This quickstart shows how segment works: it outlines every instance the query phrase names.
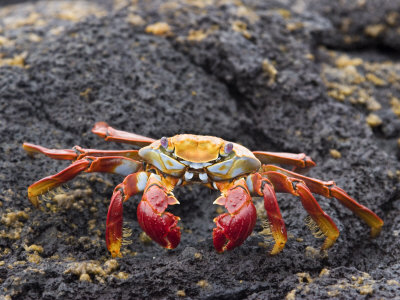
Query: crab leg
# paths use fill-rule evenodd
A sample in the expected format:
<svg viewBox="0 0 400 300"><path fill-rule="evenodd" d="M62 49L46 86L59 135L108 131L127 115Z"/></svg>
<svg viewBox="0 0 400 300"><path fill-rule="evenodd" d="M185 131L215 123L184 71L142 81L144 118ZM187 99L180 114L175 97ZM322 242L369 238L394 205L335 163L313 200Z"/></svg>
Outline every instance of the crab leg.
<svg viewBox="0 0 400 300"><path fill-rule="evenodd" d="M272 165L267 165L262 167L264 171L275 171L286 175L295 178L302 180L309 188L312 192L323 196L329 198L335 197L341 204L345 206L367 223L371 229L371 237L376 237L380 232L383 225L383 221L376 214L366 207L360 204L355 200L348 195L345 191L340 188L336 186L335 182L331 181L323 181L316 179L300 175Z"/></svg>
<svg viewBox="0 0 400 300"><path fill-rule="evenodd" d="M109 150L87 149L83 148L79 146L75 146L71 149L51 149L41 146L29 143L24 143L23 146L24 150L31 156L37 153L41 153L53 159L60 160L78 160L88 156L102 157L107 156L120 156L138 160L140 157L138 154L138 150Z"/></svg>
<svg viewBox="0 0 400 300"><path fill-rule="evenodd" d="M171 182L168 182L166 178L162 178L158 175L152 174L149 179L145 188L142 199L137 208L137 215L139 224L148 236L163 247L169 249L173 249L177 247L180 241L181 234L180 229L177 225L180 218L168 212L164 212L169 205L179 204L178 200L172 195L172 190L178 181L178 179L170 178Z"/></svg>
<svg viewBox="0 0 400 300"><path fill-rule="evenodd" d="M142 163L128 158L115 156L108 157L86 157L76 161L57 174L46 177L36 182L28 187L28 198L35 207L38 207L38 196L72 179L82 172L98 172L118 174L126 176L127 175L138 171L143 167Z"/></svg>
<svg viewBox="0 0 400 300"><path fill-rule="evenodd" d="M213 229L213 241L216 251L223 252L234 248L241 245L252 232L256 222L256 210L245 181L243 178L231 183L216 183L217 187L221 191L222 195L214 201L214 204L223 205L229 211L213 219L217 227Z"/></svg>
<svg viewBox="0 0 400 300"><path fill-rule="evenodd" d="M108 141L112 141L126 143L131 144L142 147L150 144L154 142L154 139L139 135L115 129L110 126L105 122L98 122L93 126L92 132Z"/></svg>
<svg viewBox="0 0 400 300"><path fill-rule="evenodd" d="M277 254L282 251L286 243L287 239L287 233L284 221L281 214L279 207L274 189L272 184L267 178L263 178L259 173L249 175L246 179L247 185L249 189L251 194L255 196L264 196L264 205L267 215L268 221L268 225L275 242L274 246L270 252L271 256Z"/></svg>
<svg viewBox="0 0 400 300"><path fill-rule="evenodd" d="M271 152L257 151L253 151L253 153L256 157L256 158L260 160L262 164L271 164L269 163L288 165L294 166L294 170L300 170L304 171L315 166L315 163L310 157L303 153L298 154L288 153Z"/></svg>
<svg viewBox="0 0 400 300"><path fill-rule="evenodd" d="M265 176L271 181L274 186L276 192L290 193L300 197L303 206L312 219L318 226L321 231L326 237L321 249L325 250L331 247L339 236L339 231L333 221L322 209L305 183L299 179L293 178L281 173L272 171L269 171L263 174Z"/></svg>
<svg viewBox="0 0 400 300"><path fill-rule="evenodd" d="M127 201L132 196L143 191L147 183L150 173L144 172L138 172L133 174L128 175L121 184L118 185L114 190L110 203L107 216L106 229L106 244L108 249L113 257L117 256L121 257L120 250L122 242L123 207L123 202Z"/></svg>

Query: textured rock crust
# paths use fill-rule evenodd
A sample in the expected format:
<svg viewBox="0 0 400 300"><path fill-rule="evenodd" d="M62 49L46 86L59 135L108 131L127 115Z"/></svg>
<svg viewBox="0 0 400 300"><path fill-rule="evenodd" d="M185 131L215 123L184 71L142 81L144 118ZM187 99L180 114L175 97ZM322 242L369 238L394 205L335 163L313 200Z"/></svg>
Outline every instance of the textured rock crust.
<svg viewBox="0 0 400 300"><path fill-rule="evenodd" d="M381 298L400 297L400 162L400 67L397 53L400 43L400 1L251 1L194 0L156 1L103 1L40 1L0 7L0 277L2 299L171 299L178 298L211 299ZM279 194L279 204L289 232L289 239L283 252L272 257L267 254L259 222L253 235L240 247L228 253L218 254L213 249L211 235L216 209L211 203L218 195L200 186L177 188L176 195L182 204L169 210L182 218L183 239L177 249L168 251L149 241L141 234L135 217L139 196L125 203L124 220L132 232L132 244L124 246L123 258L112 260L106 249L104 237L107 208L113 187L123 179L117 176L92 174L82 175L63 189L44 197L40 209L34 209L28 201L26 190L31 183L64 168L69 163L41 157L29 158L20 147L26 141L56 148L69 148L75 145L104 149L128 149L126 145L104 142L89 132L95 121L107 121L115 127L155 138L183 133L214 135L240 143L254 150L305 152L318 163L309 176L334 181L351 195L380 215L385 222L382 235L370 241L368 227L333 199L317 198L321 206L335 221L341 233L337 243L326 253L319 253L321 241L313 238L304 222L306 214L297 198Z"/></svg>

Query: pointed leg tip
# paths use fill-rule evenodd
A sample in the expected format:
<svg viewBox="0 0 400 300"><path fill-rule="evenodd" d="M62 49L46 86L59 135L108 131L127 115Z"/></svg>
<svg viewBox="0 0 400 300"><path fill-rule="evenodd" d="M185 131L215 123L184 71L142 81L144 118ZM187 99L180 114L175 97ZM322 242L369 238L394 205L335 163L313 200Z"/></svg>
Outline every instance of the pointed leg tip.
<svg viewBox="0 0 400 300"><path fill-rule="evenodd" d="M117 250L110 250L110 253L113 258L120 257L121 259L122 255L119 249Z"/></svg>
<svg viewBox="0 0 400 300"><path fill-rule="evenodd" d="M39 196L37 195L32 195L28 189L28 198L32 205L36 208L40 207L39 206Z"/></svg>
<svg viewBox="0 0 400 300"><path fill-rule="evenodd" d="M281 243L277 242L278 243L275 243L272 249L269 253L271 255L276 255L280 253L283 249L285 245L285 243Z"/></svg>
<svg viewBox="0 0 400 300"><path fill-rule="evenodd" d="M332 237L334 238L327 237L321 247L321 250L327 250L333 246L336 241L337 237Z"/></svg>
<svg viewBox="0 0 400 300"><path fill-rule="evenodd" d="M371 228L371 232L370 234L371 238L376 238L380 234L382 227L377 227L379 228Z"/></svg>

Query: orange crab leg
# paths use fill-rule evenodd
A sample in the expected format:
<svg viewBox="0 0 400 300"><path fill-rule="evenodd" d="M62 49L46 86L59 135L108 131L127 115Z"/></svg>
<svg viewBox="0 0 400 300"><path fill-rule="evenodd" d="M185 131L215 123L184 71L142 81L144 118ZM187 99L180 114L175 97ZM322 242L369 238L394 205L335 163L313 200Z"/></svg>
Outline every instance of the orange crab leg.
<svg viewBox="0 0 400 300"><path fill-rule="evenodd" d="M300 197L302 204L305 209L310 216L315 222L326 237L321 249L325 250L332 246L338 237L339 235L339 231L336 226L332 219L324 212L312 194L305 183L295 178L291 178L284 174L272 171L270 171L263 174L265 176L271 181L274 187L277 192L290 193L296 196Z"/></svg>
<svg viewBox="0 0 400 300"><path fill-rule="evenodd" d="M107 156L119 156L139 160L138 150L109 150L87 149L83 148L79 146L74 146L73 149L51 149L41 146L29 143L24 143L23 146L24 150L30 155L37 153L41 153L53 159L62 160L78 160L88 156L102 157Z"/></svg>
<svg viewBox="0 0 400 300"><path fill-rule="evenodd" d="M223 183L215 183L223 195L214 201L214 204L224 205L228 212L218 216L214 220L217 227L213 229L213 240L214 246L217 252L223 252L227 250L230 250L242 244L252 232L256 222L256 209L253 203L245 180L242 178L231 184Z"/></svg>
<svg viewBox="0 0 400 300"><path fill-rule="evenodd" d="M154 139L139 135L115 129L110 126L104 122L98 122L93 126L92 132L108 141L112 141L119 142L136 145L141 147L146 146L154 142Z"/></svg>
<svg viewBox="0 0 400 300"><path fill-rule="evenodd" d="M126 177L123 182L116 187L112 196L107 215L106 230L106 244L108 249L113 257L117 256L121 257L120 249L122 244L122 236L123 214L123 203L132 196L143 191L147 183L149 177L151 173L143 172L136 172L138 173L131 174Z"/></svg>
<svg viewBox="0 0 400 300"><path fill-rule="evenodd" d="M275 255L282 251L286 243L287 239L287 233L284 221L282 217L275 193L274 188L272 184L267 178L263 178L259 173L255 173L248 176L246 179L247 184L252 195L257 196L264 196L264 205L267 215L269 228L275 241L274 245L270 252L271 255Z"/></svg>
<svg viewBox="0 0 400 300"><path fill-rule="evenodd" d="M345 206L367 223L371 229L371 237L376 237L380 232L383 225L383 220L376 215L376 214L366 207L360 204L355 200L348 195L345 191L340 188L336 186L335 182L331 181L322 181L317 179L311 178L294 173L273 165L267 165L262 167L264 171L275 171L286 175L295 178L299 179L305 183L309 188L312 192L323 196L329 198L333 197L340 201L341 204Z"/></svg>
<svg viewBox="0 0 400 300"><path fill-rule="evenodd" d="M38 196L72 179L82 172L99 172L126 175L139 171L143 167L142 163L128 158L115 156L116 157L87 157L76 161L60 172L54 175L49 176L42 179L29 186L28 191L28 198L35 207L38 207Z"/></svg>
<svg viewBox="0 0 400 300"><path fill-rule="evenodd" d="M290 165L295 167L294 170L300 170L304 171L315 166L315 163L310 157L303 153L297 154L289 153L271 152L257 151L253 151L253 153L256 157L256 158L260 160L262 164L268 164L273 163L277 164Z"/></svg>
<svg viewBox="0 0 400 300"><path fill-rule="evenodd" d="M32 156L36 153L41 153L53 159L64 160L75 160L78 156L76 152L72 149L50 149L37 145L29 143L23 143L23 148L28 154L28 155Z"/></svg>
<svg viewBox="0 0 400 300"><path fill-rule="evenodd" d="M137 215L139 224L149 237L163 247L169 249L173 249L177 247L180 241L181 234L180 229L177 225L180 218L168 212L164 212L169 205L179 204L178 200L173 195L171 191L173 187L167 187L168 183L162 180L160 176L152 174L149 179L145 188L142 199L137 208ZM176 178L175 183L179 181Z"/></svg>

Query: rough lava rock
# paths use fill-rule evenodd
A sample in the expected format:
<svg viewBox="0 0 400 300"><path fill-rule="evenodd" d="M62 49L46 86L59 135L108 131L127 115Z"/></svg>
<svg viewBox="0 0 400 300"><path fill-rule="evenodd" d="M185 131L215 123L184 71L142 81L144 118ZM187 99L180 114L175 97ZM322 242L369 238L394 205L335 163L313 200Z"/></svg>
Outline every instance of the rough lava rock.
<svg viewBox="0 0 400 300"><path fill-rule="evenodd" d="M0 6L0 270L0 295L5 299L170 299L183 298L204 299L391 298L400 297L400 132L400 66L395 51L400 43L399 1L263 1L195 0L154 1L39 1ZM286 195L277 196L290 237L283 252L275 256L268 256L268 246L260 234L261 224L257 223L255 231L241 247L223 254L216 253L212 245L213 218L220 213L212 203L218 195L200 186L179 188L175 194L182 204L169 210L181 217L182 241L178 248L168 251L151 242L140 231L136 218L137 196L125 203L124 226L132 230L131 244L124 246L122 258L112 259L106 249L104 237L107 208L114 187L123 178L101 174L84 174L59 190L43 197L40 209L34 209L28 201L26 189L30 184L67 166L68 162L27 156L20 146L25 141L56 148L69 148L75 145L103 149L128 149L126 144L107 143L89 132L95 121L105 121L117 128L156 138L182 133L214 135L240 143L254 150L305 152L318 163L308 174L313 177L335 181L352 196L376 212L385 222L381 236L371 241L368 227L335 200L316 197L321 206L335 221L342 235L328 252L319 252L321 241L314 238L303 221L306 215L298 198Z"/></svg>

